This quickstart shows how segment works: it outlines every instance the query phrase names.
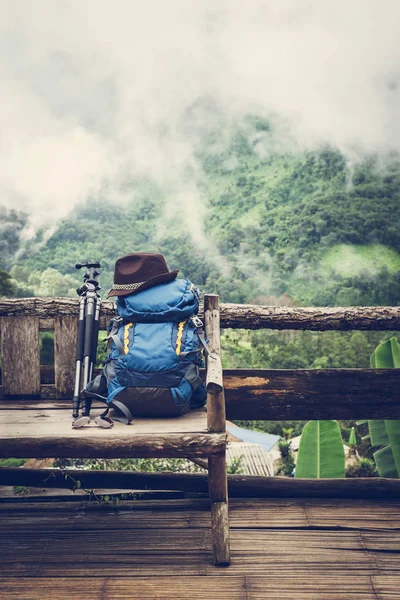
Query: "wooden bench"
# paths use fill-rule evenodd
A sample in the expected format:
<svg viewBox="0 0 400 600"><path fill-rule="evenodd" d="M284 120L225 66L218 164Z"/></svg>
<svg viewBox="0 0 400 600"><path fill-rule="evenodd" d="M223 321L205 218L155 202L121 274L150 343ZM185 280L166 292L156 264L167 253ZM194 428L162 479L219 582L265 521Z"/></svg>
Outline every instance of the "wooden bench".
<svg viewBox="0 0 400 600"><path fill-rule="evenodd" d="M77 316L58 316L54 318L55 383L53 397L37 399L45 389L41 388L40 373L39 326L47 328L51 326L38 316L3 316L1 320L2 362L2 394L4 399L0 409L0 457L31 458L61 457L70 458L170 458L207 459L214 560L216 565L227 565L230 561L226 461L225 405L220 354L220 329L219 300L217 295L206 295L204 305L205 334L211 351L215 357L206 367L207 409L196 409L179 418L169 419L135 419L129 426L116 422L114 427L108 430L93 427L76 430L72 429L71 404L64 401L72 398L75 368L75 349L77 325ZM91 414L97 414L95 404Z"/></svg>

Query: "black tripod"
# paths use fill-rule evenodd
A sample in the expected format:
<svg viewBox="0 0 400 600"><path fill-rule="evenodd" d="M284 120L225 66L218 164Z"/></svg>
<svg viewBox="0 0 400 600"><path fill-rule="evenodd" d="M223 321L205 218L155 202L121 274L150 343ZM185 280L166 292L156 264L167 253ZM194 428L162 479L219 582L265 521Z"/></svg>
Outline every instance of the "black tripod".
<svg viewBox="0 0 400 600"><path fill-rule="evenodd" d="M90 420L91 399L85 396L82 392L93 377L94 368L96 360L101 300L99 294L100 286L98 280L100 266L99 262L88 263L79 264L74 265L77 270L86 267L87 270L84 276L84 283L76 290L80 298L79 309L79 318L78 333L76 355L76 367L75 384L73 402L73 427L81 427L87 424ZM82 416L78 417L81 404L81 394L82 396Z"/></svg>

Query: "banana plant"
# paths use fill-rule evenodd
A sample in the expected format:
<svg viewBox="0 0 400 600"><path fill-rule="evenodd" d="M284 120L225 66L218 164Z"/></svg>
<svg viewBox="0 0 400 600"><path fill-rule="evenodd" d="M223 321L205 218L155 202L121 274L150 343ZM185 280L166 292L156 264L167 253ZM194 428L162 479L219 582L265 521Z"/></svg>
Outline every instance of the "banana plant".
<svg viewBox="0 0 400 600"><path fill-rule="evenodd" d="M374 454L374 459L380 475L383 477L396 478L400 478L400 420L368 420L369 434L362 439L370 439L371 447L381 447ZM400 368L400 346L396 338L393 337L389 340L380 344L375 350L371 356L370 363L371 368ZM357 424L365 423L367 421L362 421Z"/></svg>
<svg viewBox="0 0 400 600"><path fill-rule="evenodd" d="M350 433L348 444L351 449L355 448L357 444L355 432L355 427L353 426Z"/></svg>
<svg viewBox="0 0 400 600"><path fill-rule="evenodd" d="M342 437L337 421L331 420L324 420L322 421L310 421L304 426L300 441L295 472L295 478L343 478L345 471L345 455Z"/></svg>
<svg viewBox="0 0 400 600"><path fill-rule="evenodd" d="M353 456L357 456L358 458L357 447L357 443L354 425L351 429L349 439L347 443L349 448L347 454L348 458L352 457Z"/></svg>

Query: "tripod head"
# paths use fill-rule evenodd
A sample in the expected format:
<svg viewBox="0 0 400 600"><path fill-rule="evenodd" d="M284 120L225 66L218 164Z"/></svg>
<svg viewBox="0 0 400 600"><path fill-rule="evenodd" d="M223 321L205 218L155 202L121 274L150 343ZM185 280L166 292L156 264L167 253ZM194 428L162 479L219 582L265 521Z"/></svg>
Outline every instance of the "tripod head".
<svg viewBox="0 0 400 600"><path fill-rule="evenodd" d="M84 282L76 291L79 296L84 295L88 290L97 292L101 289L99 283L98 278L100 274L100 269L101 267L99 262L87 262L85 263L78 263L74 266L78 270L83 268L87 269L83 277Z"/></svg>

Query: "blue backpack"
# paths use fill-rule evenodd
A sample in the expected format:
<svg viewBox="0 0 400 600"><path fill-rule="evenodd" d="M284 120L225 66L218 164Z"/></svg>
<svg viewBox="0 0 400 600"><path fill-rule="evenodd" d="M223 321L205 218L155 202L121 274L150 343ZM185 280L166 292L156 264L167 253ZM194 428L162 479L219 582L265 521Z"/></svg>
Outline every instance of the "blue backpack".
<svg viewBox="0 0 400 600"><path fill-rule="evenodd" d="M206 344L200 319L196 316L199 308L199 290L187 279L177 279L171 282L153 287L137 293L117 298L117 316L111 321L108 338L109 350L102 373L88 384L86 392L88 396L104 398L109 408L114 408L113 417L129 424L134 416L154 417L166 417L182 415L192 407L205 405L206 391L199 372L199 367L203 365L201 353Z"/></svg>

